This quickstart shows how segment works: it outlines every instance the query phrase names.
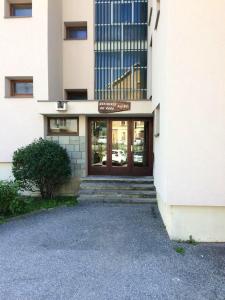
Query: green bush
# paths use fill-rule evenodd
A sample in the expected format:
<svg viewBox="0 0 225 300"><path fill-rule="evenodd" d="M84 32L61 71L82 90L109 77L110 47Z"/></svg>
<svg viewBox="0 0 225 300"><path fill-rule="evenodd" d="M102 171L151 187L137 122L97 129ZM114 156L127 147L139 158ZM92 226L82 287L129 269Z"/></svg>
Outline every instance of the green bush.
<svg viewBox="0 0 225 300"><path fill-rule="evenodd" d="M13 206L13 202L14 203L19 201L18 189L18 187L17 183L10 181L9 182L5 181L0 181L0 214L5 215L12 213Z"/></svg>
<svg viewBox="0 0 225 300"><path fill-rule="evenodd" d="M45 140L43 139L39 139L27 146L19 149L14 153L13 160L13 174L15 178L19 183L21 189L29 191L35 191L39 190L41 194L42 199L53 198L55 193L59 187L61 185L67 181L71 175L71 171L70 162L67 152L61 146L54 142Z"/></svg>
<svg viewBox="0 0 225 300"><path fill-rule="evenodd" d="M10 214L14 216L19 215L25 213L26 213L26 204L23 198L21 197L17 197L11 201L9 209L10 210Z"/></svg>

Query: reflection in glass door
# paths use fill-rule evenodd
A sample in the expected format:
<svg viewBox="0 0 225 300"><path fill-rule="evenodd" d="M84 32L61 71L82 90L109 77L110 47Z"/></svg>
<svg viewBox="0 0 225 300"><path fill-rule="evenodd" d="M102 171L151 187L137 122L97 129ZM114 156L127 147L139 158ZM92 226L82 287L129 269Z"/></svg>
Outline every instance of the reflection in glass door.
<svg viewBox="0 0 225 300"><path fill-rule="evenodd" d="M91 164L92 166L105 167L107 163L107 129L108 125L106 120L101 120L97 121L92 121L91 124Z"/></svg>
<svg viewBox="0 0 225 300"><path fill-rule="evenodd" d="M103 119L89 118L89 175L104 175L127 176L145 176L152 175L153 163L153 121L148 119L115 119L111 118Z"/></svg>
<svg viewBox="0 0 225 300"><path fill-rule="evenodd" d="M149 122L147 121L141 121L137 120L139 121L133 121L133 125L132 123L133 129L133 149L132 153L133 159L133 165L136 167L147 167L148 165L148 156L149 150L148 152L149 144Z"/></svg>
<svg viewBox="0 0 225 300"><path fill-rule="evenodd" d="M112 121L112 166L115 167L119 167L117 166L123 167L127 167L128 157L128 121Z"/></svg>

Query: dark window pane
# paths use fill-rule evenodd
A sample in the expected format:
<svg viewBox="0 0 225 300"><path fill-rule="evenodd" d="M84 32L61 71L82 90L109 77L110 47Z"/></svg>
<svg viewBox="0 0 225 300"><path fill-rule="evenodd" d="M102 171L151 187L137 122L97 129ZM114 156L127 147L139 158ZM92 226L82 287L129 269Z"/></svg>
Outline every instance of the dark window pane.
<svg viewBox="0 0 225 300"><path fill-rule="evenodd" d="M121 63L121 53L119 52L98 52L96 55L96 63L98 67L110 67L108 68L115 67L119 67Z"/></svg>
<svg viewBox="0 0 225 300"><path fill-rule="evenodd" d="M87 100L87 90L67 90L66 92L67 96L67 100Z"/></svg>
<svg viewBox="0 0 225 300"><path fill-rule="evenodd" d="M125 41L134 40L138 41L139 40L147 40L147 26L145 25L134 25L132 26L128 25L124 25L124 39Z"/></svg>
<svg viewBox="0 0 225 300"><path fill-rule="evenodd" d="M131 3L127 3L117 4L115 2L113 9L114 20L113 18L114 23L128 22L132 22L132 5Z"/></svg>
<svg viewBox="0 0 225 300"><path fill-rule="evenodd" d="M33 83L31 82L15 82L15 86L14 87L16 96L17 95L32 95L33 93Z"/></svg>
<svg viewBox="0 0 225 300"><path fill-rule="evenodd" d="M141 3L134 3L134 22L137 23L147 23L147 3L139 2Z"/></svg>
<svg viewBox="0 0 225 300"><path fill-rule="evenodd" d="M96 24L110 24L111 22L111 4L109 3L103 3L101 4L96 4Z"/></svg>
<svg viewBox="0 0 225 300"><path fill-rule="evenodd" d="M121 27L119 26L111 26L107 25L105 26L97 26L96 29L96 41L117 41L121 39Z"/></svg>
<svg viewBox="0 0 225 300"><path fill-rule="evenodd" d="M87 39L87 28L85 27L68 27L67 30L67 37L68 39L85 40Z"/></svg>
<svg viewBox="0 0 225 300"><path fill-rule="evenodd" d="M32 4L22 4L24 5L18 4L12 4L11 7L11 16L25 17L29 17L32 16Z"/></svg>
<svg viewBox="0 0 225 300"><path fill-rule="evenodd" d="M124 67L130 67L136 64L140 65L141 66L147 66L147 51L129 51L125 52L124 53Z"/></svg>

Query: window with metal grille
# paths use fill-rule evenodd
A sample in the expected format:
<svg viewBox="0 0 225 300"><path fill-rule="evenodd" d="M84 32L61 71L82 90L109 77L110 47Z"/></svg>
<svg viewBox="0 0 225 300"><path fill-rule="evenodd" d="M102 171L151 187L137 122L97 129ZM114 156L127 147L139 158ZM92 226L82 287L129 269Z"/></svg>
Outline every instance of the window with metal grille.
<svg viewBox="0 0 225 300"><path fill-rule="evenodd" d="M148 0L95 0L95 54L95 98L99 100L131 100L146 99L147 95L147 35L148 23L147 16Z"/></svg>

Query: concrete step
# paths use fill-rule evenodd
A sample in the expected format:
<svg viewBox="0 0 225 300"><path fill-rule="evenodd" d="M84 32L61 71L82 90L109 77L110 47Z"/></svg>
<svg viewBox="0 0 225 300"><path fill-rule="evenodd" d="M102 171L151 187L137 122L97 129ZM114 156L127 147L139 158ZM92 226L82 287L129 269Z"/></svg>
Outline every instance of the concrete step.
<svg viewBox="0 0 225 300"><path fill-rule="evenodd" d="M141 198L135 197L137 198L127 197L108 196L106 197L103 195L99 196L89 195L80 195L78 201L81 203L100 203L98 202L105 203L157 203L156 198Z"/></svg>
<svg viewBox="0 0 225 300"><path fill-rule="evenodd" d="M136 198L134 197L143 198L148 198L156 197L156 193L155 191L131 190L106 190L101 189L97 190L80 190L79 195L93 196L95 197L99 196L103 196L107 197L110 196L117 197L121 197Z"/></svg>
<svg viewBox="0 0 225 300"><path fill-rule="evenodd" d="M155 189L154 185L151 183L148 184L144 183L140 183L120 182L114 183L116 182L100 182L96 183L90 182L81 182L80 189L83 190L97 190L101 189L108 190L146 190L154 191Z"/></svg>
<svg viewBox="0 0 225 300"><path fill-rule="evenodd" d="M153 177L146 177L112 176L87 176L89 177L82 178L78 198L79 202L91 203L95 202L110 203L156 203L156 194Z"/></svg>
<svg viewBox="0 0 225 300"><path fill-rule="evenodd" d="M148 184L152 183L152 185L154 181L153 177L149 176L138 177L126 176L86 176L88 177L81 178L81 183L85 183L90 182L95 183L104 182L124 183L128 183L132 184L133 183L144 184Z"/></svg>

